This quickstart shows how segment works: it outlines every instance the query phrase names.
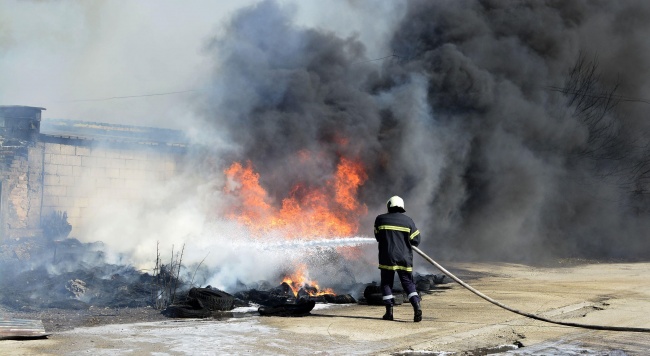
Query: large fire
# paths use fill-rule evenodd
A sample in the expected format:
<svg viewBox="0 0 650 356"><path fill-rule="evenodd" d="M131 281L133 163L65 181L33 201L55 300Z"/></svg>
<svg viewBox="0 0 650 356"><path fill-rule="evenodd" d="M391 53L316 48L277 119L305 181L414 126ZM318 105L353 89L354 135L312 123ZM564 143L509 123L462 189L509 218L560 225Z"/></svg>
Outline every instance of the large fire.
<svg viewBox="0 0 650 356"><path fill-rule="evenodd" d="M287 239L315 239L349 237L358 232L359 218L367 214L367 207L356 200L359 187L367 180L367 175L362 164L352 159L341 157L333 173L322 186L312 187L301 184L295 184L288 195L277 205L260 183L260 175L256 173L250 161L245 164L234 162L225 172L227 179L224 193L237 197L238 204L225 214L235 220L248 228L252 236L259 238L274 235L279 235ZM330 289L321 290L317 282L309 278L307 268L303 263L294 267L295 272L284 277L283 282L290 286L296 296L301 288L310 295L336 294ZM299 161L304 162L310 160L310 154L304 150L298 153Z"/></svg>
<svg viewBox="0 0 650 356"><path fill-rule="evenodd" d="M357 190L368 179L363 166L360 162L341 157L335 172L322 187L308 187L297 183L288 196L281 200L281 207L276 207L266 191L259 183L259 174L254 171L251 161L244 164L237 161L224 171L228 180L224 192L237 196L241 204L227 213L228 217L236 220L248 227L254 236L260 237L272 232L279 232L286 238L291 239L298 238L307 239L344 237L353 236L358 230L359 218L367 213L367 207L356 200Z"/></svg>

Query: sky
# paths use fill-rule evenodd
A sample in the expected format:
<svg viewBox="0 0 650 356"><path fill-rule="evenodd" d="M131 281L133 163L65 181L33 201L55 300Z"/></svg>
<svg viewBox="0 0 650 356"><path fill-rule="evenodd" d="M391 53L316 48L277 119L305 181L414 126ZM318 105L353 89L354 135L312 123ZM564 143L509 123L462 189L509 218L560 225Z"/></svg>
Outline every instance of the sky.
<svg viewBox="0 0 650 356"><path fill-rule="evenodd" d="M256 4L256 0L230 1L149 1L19 1L7 0L0 3L0 105L27 105L47 108L42 117L183 129L193 120L192 99L206 89L206 79L214 69L206 48L212 40L222 34L229 18L239 9ZM390 14L396 7L393 2L341 1L322 6L320 1L280 1L281 5L293 9L297 25L326 29L344 37L359 36L377 57L385 55L382 42L392 22L400 16ZM381 16L381 22L374 16L359 16L360 13ZM125 96L137 96L132 98L110 99ZM147 96L175 92L182 93Z"/></svg>

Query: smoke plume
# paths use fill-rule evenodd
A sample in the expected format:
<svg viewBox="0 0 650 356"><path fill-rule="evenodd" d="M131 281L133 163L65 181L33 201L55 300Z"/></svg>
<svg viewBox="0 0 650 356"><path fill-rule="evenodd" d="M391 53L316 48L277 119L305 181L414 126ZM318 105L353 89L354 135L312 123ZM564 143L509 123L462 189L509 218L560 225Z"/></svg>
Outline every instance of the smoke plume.
<svg viewBox="0 0 650 356"><path fill-rule="evenodd" d="M556 1L505 2L497 1L412 1L387 43L391 56L377 62L358 38L295 25L292 8L268 1L237 12L223 35L215 38L206 50L215 63L210 92L199 109L216 136L231 144L223 161L250 160L260 175L260 181L279 202L297 182L316 186L333 174L333 165L343 156L361 159L369 176L359 197L370 208L359 233L370 235L374 214L382 212L387 198L398 193L405 199L407 213L413 217L423 234L424 249L441 258L493 258L513 260L540 260L546 257L592 257L633 258L647 255L648 173L647 137L648 123L642 116L648 104L633 100L649 96L644 79L648 61L648 24L643 20L650 9L646 2ZM292 157L304 150L319 153L319 162L309 169L296 168Z"/></svg>

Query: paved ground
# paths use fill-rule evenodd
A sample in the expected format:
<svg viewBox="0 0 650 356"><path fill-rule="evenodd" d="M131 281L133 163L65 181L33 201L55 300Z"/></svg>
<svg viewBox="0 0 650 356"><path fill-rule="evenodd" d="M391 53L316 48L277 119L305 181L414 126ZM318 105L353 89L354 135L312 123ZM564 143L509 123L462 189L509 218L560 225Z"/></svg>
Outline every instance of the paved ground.
<svg viewBox="0 0 650 356"><path fill-rule="evenodd" d="M170 320L131 324L112 324L81 328L56 333L45 340L19 341L0 341L0 355L93 354L165 355L200 354L323 354L423 354L419 352L466 355L500 351L505 352L516 344L524 346L507 353L538 355L572 354L625 355L646 355L650 349L650 334L644 333L598 331L559 326L529 319L506 311L484 301L456 284L449 284L423 298L424 320L413 324L410 304L396 307L396 322L382 321L383 308L357 305L314 310L310 317L296 318L261 317L249 315L225 320ZM457 264L452 267L456 270L461 269L480 278L471 280L470 284L484 293L514 308L559 320L593 324L650 328L650 263L598 263L556 268L539 268L509 264Z"/></svg>

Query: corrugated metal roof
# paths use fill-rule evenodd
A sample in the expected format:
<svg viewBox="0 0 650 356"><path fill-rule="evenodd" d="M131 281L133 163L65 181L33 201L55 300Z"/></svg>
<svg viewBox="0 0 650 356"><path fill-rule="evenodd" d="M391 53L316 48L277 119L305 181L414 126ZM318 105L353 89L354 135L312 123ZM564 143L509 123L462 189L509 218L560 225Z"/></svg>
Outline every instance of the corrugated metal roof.
<svg viewBox="0 0 650 356"><path fill-rule="evenodd" d="M40 132L44 135L60 137L93 140L103 140L161 144L176 145L187 145L187 140L182 131L169 129L103 123L74 120L60 119L45 119L41 121Z"/></svg>

